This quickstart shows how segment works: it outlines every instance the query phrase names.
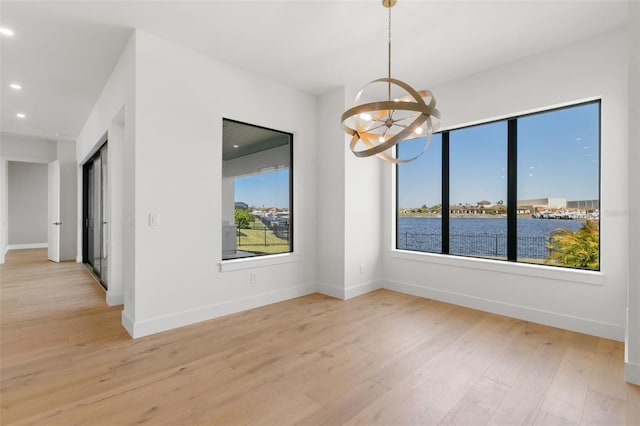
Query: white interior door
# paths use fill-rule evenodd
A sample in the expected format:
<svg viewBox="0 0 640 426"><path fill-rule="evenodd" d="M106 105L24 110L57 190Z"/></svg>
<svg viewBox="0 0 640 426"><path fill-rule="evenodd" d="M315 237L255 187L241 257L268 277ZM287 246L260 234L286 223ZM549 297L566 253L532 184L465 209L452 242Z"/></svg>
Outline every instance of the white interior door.
<svg viewBox="0 0 640 426"><path fill-rule="evenodd" d="M60 228L62 224L60 216L60 162L58 160L48 163L48 249L48 259L55 262L60 262Z"/></svg>

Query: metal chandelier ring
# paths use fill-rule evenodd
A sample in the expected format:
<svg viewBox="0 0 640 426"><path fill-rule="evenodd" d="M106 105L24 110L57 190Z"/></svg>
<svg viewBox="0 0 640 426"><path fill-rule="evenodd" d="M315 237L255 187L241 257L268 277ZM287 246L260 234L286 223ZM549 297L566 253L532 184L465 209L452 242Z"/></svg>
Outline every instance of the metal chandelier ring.
<svg viewBox="0 0 640 426"><path fill-rule="evenodd" d="M432 133L440 127L440 114L436 107L435 96L429 91L417 91L407 84L399 80L391 78L379 78L371 82L359 91L354 102L355 106L344 112L341 117L343 130L352 137L350 144L351 151L358 157L365 157L376 155L386 161L398 164L412 161L420 156L429 146ZM384 152L411 136L417 128L421 127L426 121L426 142L423 150L413 158L407 159L398 159ZM375 83L386 83L401 87L408 95L400 99L374 102L357 105L367 87ZM377 143L371 141L380 135L369 131L380 129L384 127L390 129L394 126L404 127L401 131L383 142ZM414 117L405 117L395 120L391 117L397 111L420 113L407 125L400 125L395 123ZM373 123L383 123L376 126L357 126L361 122L355 117L362 114L377 116ZM357 142L362 142L367 149L357 150ZM380 112L388 116L386 120L381 120ZM350 126L348 120L354 121L356 125ZM424 98L430 97L429 103L425 103ZM433 122L432 118L436 118L436 123Z"/></svg>

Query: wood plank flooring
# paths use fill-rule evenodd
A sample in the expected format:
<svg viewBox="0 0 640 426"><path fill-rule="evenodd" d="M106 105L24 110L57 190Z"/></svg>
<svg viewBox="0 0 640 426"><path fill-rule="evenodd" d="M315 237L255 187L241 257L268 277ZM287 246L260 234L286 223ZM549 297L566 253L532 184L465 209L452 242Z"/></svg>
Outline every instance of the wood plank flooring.
<svg viewBox="0 0 640 426"><path fill-rule="evenodd" d="M45 250L9 251L6 264L1 266L1 399L0 424L112 425L146 423L150 424L365 425L445 424L450 425L640 425L640 388L623 382L623 344L381 289L346 302L316 294L135 340L130 339L120 324L121 307L106 307L103 291L80 264L47 262Z"/></svg>

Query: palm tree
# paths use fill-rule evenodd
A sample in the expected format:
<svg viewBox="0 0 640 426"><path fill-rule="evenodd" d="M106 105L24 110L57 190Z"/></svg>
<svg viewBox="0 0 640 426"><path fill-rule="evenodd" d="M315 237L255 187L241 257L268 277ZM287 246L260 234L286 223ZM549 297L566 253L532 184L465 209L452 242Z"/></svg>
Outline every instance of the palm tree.
<svg viewBox="0 0 640 426"><path fill-rule="evenodd" d="M599 268L599 226L597 222L588 220L575 232L565 228L559 228L553 231L548 240L547 247L550 253L545 260L545 263L559 264L565 266L598 270Z"/></svg>

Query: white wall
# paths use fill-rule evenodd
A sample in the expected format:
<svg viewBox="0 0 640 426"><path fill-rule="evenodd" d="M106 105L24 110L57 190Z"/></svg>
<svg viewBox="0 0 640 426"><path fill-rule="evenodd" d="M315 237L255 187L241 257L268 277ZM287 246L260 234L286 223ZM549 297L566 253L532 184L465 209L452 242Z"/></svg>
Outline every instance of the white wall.
<svg viewBox="0 0 640 426"><path fill-rule="evenodd" d="M127 126L124 106L112 121L108 131L107 172L107 189L110 206L103 220L107 222L107 232L109 240L108 247L109 265L108 280L107 303L111 306L124 304L124 257L123 253L124 241L124 184L123 177L125 164L124 155L125 145L127 141Z"/></svg>
<svg viewBox="0 0 640 426"><path fill-rule="evenodd" d="M4 263L6 251L8 250L8 245L9 223L8 219L9 203L8 172L8 160L17 161L43 163L47 163L56 159L57 151L55 143L53 141L4 133L0 133L0 245L0 264Z"/></svg>
<svg viewBox="0 0 640 426"><path fill-rule="evenodd" d="M5 133L0 133L0 155L7 160L27 162L46 163L53 161L57 159L57 146L55 141L39 138L9 134Z"/></svg>
<svg viewBox="0 0 640 426"><path fill-rule="evenodd" d="M61 144L73 144L73 142L65 141L57 141L28 136L0 133L0 163L1 167L0 180L0 199L2 203L0 210L2 216L1 220L0 235L0 263L4 263L4 256L8 247L8 233L11 226L8 220L9 199L8 176L8 161L16 161L32 163L47 163L58 159L58 146ZM61 237L64 241L68 234L73 235L74 228L62 226L61 230ZM62 204L60 208L69 210L71 204L66 205ZM68 188L61 188L64 191ZM72 200L66 200L70 203Z"/></svg>
<svg viewBox="0 0 640 426"><path fill-rule="evenodd" d="M382 217L383 195L383 177L388 177L387 173L383 174L383 170L391 170L391 165L376 157L362 158L356 157L351 151L348 144L351 138L343 134L343 152L345 156L345 278L347 289L347 297L359 295L380 287L380 278L382 274L382 250L383 240ZM359 89L346 90L345 103L339 114L351 107ZM340 120L337 115L334 125L340 124Z"/></svg>
<svg viewBox="0 0 640 426"><path fill-rule="evenodd" d="M625 377L627 381L640 385L640 261L640 205L640 143L640 81L640 3L632 1L629 4L629 106L628 114L629 126L629 149L628 153L629 183L629 247L628 251L629 271L628 282L626 336Z"/></svg>
<svg viewBox="0 0 640 426"><path fill-rule="evenodd" d="M133 320L135 316L134 306L135 232L134 212L135 184L134 162L135 158L135 70L136 38L135 33L130 39L90 115L77 138L76 154L78 183L77 190L77 240L76 245L77 261L82 262L82 166L102 145L108 139L108 186L107 203L110 209L105 215L108 222L108 261L109 279L106 300L109 305L124 304L123 321Z"/></svg>
<svg viewBox="0 0 640 426"><path fill-rule="evenodd" d="M381 228L382 184L382 171L387 165L376 157L363 159L355 157L349 149L350 138L340 128L341 113L352 106L357 91L348 88L335 90L319 98L319 147L323 147L319 154L319 204L322 210L318 223L319 271L319 291L338 298L347 299L380 288L382 232Z"/></svg>
<svg viewBox="0 0 640 426"><path fill-rule="evenodd" d="M628 194L627 165L627 33L623 29L432 88L446 127L450 127L602 96L601 217L601 272L591 272L551 269L532 265L517 265L487 260L457 258L425 254L406 254L392 250L393 216L393 182L391 170L386 172L384 198L385 209L384 232L384 274L388 288L591 334L620 340L624 338L625 320L627 259L622 253L627 244L627 218L625 214Z"/></svg>
<svg viewBox="0 0 640 426"><path fill-rule="evenodd" d="M74 141L57 141L57 158L60 163L60 223L60 245L59 252L60 260L76 260L77 218L77 211L76 207L77 193L77 180L75 151L76 147Z"/></svg>
<svg viewBox="0 0 640 426"><path fill-rule="evenodd" d="M5 263L5 255L8 249L8 174L8 161L1 157L0 158L0 264Z"/></svg>
<svg viewBox="0 0 640 426"><path fill-rule="evenodd" d="M345 104L345 90L341 88L332 91L318 98L318 166L317 190L319 214L317 225L318 281L318 288L320 292L340 298L346 298L345 266L345 211L345 135L339 125L341 112Z"/></svg>
<svg viewBox="0 0 640 426"><path fill-rule="evenodd" d="M9 230L8 243L10 248L47 247L48 237L48 201L47 197L48 191L48 168L46 164L8 161L8 210Z"/></svg>
<svg viewBox="0 0 640 426"><path fill-rule="evenodd" d="M225 314L314 292L316 271L316 144L315 98L219 62L138 30L136 40L135 231L135 318L125 326L136 337ZM222 117L293 133L294 213L294 253L268 258L227 261L221 267L221 213ZM147 226L150 213L160 214L160 226ZM250 273L255 274L256 282L250 283Z"/></svg>

